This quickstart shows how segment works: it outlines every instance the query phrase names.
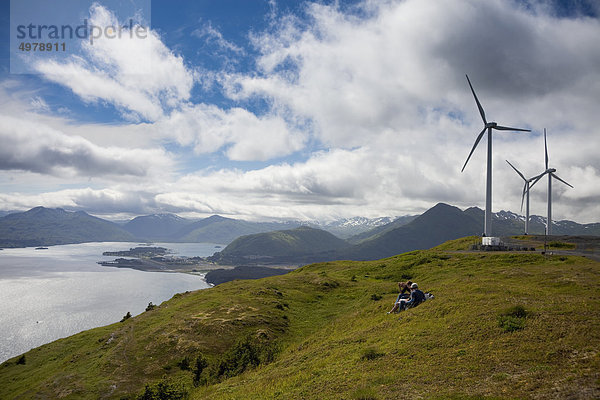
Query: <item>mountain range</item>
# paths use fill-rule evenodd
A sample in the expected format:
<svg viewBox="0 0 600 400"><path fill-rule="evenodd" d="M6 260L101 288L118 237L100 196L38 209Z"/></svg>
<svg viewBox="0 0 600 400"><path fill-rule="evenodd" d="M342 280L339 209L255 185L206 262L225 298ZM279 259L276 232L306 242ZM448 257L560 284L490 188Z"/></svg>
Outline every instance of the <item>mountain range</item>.
<svg viewBox="0 0 600 400"><path fill-rule="evenodd" d="M481 234L484 215L484 210L474 207L463 210L443 203L439 203L421 215L414 218L404 218L350 238L345 243L322 239L319 247L315 247L306 239L307 234L317 235L317 230L303 231L303 236L299 237L297 230L264 233L241 237L237 239L219 253L215 254L211 259L216 262L236 264L245 263L301 263L337 260L373 260L388 257L410 251L430 248L452 239ZM504 211L494 214L493 231L497 236L508 236L521 234L523 230L523 219L514 213ZM557 235L600 235L600 223L582 225L569 221L558 221L552 231ZM535 216L530 224L532 233L543 232L543 219ZM281 240L280 235L293 239Z"/></svg>
<svg viewBox="0 0 600 400"><path fill-rule="evenodd" d="M134 236L116 224L90 215L82 211L70 212L59 208L55 209L36 207L25 212L12 213L0 218L0 247L20 247L54 245L98 241L135 241Z"/></svg>
<svg viewBox="0 0 600 400"><path fill-rule="evenodd" d="M191 220L172 214L156 214L137 217L123 224L118 224L92 216L82 211L74 212L38 207L25 212L14 212L0 217L0 247L17 247L50 245L96 241L152 241L175 242L204 242L234 245L222 254L247 259L270 258L275 261L279 258L294 259L300 262L321 259L375 259L411 250L428 248L448 240L468 235L477 235L482 232L483 210L474 207L463 210L441 203L421 215L372 219L359 217L321 223L315 221L253 222L228 218L216 215L199 220ZM502 236L521 234L523 230L524 217L507 211L494 214L493 230L495 235ZM600 224L580 224L570 221L553 221L553 232L557 235L600 235ZM531 216L530 233L542 235L545 225L545 217ZM313 228L294 231L301 226ZM287 237L287 241L280 238Z"/></svg>
<svg viewBox="0 0 600 400"><path fill-rule="evenodd" d="M392 219L387 217L372 219L359 217L321 223L316 221L304 222L294 221L272 222L253 222L214 215L200 220L194 220L183 218L174 214L156 214L139 216L119 224L94 217L82 211L72 212L61 209L53 209L42 207L37 207L25 212L0 212L0 247L20 247L50 245L96 241L121 241L215 243L226 245L243 235L297 228L303 224L318 228L323 228L345 238L383 224L387 224Z"/></svg>

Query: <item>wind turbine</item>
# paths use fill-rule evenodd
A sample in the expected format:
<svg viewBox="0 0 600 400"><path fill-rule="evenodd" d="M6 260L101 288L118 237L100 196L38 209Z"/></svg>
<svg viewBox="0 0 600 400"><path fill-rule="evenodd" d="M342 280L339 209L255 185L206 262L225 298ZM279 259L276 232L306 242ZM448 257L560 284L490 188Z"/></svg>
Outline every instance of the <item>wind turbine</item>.
<svg viewBox="0 0 600 400"><path fill-rule="evenodd" d="M487 168L486 191L486 202L484 228L484 236L492 236L492 231L491 227L492 223L492 129L500 130L521 131L530 132L529 129L512 128L498 125L496 122L488 122L486 119L485 112L478 99L467 75L466 77L476 102L484 124L484 127L478 136L461 171L463 172L471 156L487 130L488 145L487 152Z"/></svg>
<svg viewBox="0 0 600 400"><path fill-rule="evenodd" d="M529 223L529 209L530 211L529 203L530 205L529 196L530 184L532 181L536 181L543 176L545 172L541 174L528 179L514 166L507 160L506 161L517 173L525 182L523 189L521 208L521 212L523 208L523 203L526 197L526 208L525 231L525 235L529 234L528 233Z"/></svg>
<svg viewBox="0 0 600 400"><path fill-rule="evenodd" d="M545 158L545 165L546 169L545 172L538 176L531 186L530 188L541 179L544 175L548 175L547 207L547 218L546 235L551 235L552 225L552 178L554 178L569 186L572 188L574 187L559 177L555 174L556 170L555 168L549 168L549 161L547 147L546 130L544 127Z"/></svg>

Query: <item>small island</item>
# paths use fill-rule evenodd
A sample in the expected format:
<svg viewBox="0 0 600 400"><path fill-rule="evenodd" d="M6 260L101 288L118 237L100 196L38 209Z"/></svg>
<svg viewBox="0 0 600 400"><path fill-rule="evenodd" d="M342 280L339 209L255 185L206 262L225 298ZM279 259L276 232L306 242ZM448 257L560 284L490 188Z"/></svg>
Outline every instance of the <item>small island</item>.
<svg viewBox="0 0 600 400"><path fill-rule="evenodd" d="M214 263L210 262L199 256L192 257L178 256L174 256L172 250L162 247L135 247L128 250L120 251L108 251L102 252L103 256L110 256L119 257L111 261L99 261L98 265L121 268L130 268L143 271L156 272L198 272L202 270L208 270L216 268Z"/></svg>
<svg viewBox="0 0 600 400"><path fill-rule="evenodd" d="M149 257L162 256L171 253L169 249L162 247L135 247L128 250L120 251L109 251L103 252L103 256L129 257Z"/></svg>

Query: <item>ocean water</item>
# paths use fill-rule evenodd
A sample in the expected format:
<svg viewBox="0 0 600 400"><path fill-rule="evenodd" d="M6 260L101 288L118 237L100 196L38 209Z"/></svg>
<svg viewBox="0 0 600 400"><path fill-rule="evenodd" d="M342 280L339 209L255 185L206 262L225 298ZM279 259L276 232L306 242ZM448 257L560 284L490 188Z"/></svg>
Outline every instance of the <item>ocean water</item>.
<svg viewBox="0 0 600 400"><path fill-rule="evenodd" d="M201 275L178 273L146 272L129 269L99 266L96 261L111 260L116 257L103 257L101 252L125 250L139 246L139 243L110 242L50 246L46 251L32 248L8 249L0 250L0 363L40 345L92 328L118 322L128 311L134 316L144 311L149 302L159 304L177 293L211 287ZM208 256L219 250L214 243L154 243L153 246L162 246L173 250L178 256Z"/></svg>

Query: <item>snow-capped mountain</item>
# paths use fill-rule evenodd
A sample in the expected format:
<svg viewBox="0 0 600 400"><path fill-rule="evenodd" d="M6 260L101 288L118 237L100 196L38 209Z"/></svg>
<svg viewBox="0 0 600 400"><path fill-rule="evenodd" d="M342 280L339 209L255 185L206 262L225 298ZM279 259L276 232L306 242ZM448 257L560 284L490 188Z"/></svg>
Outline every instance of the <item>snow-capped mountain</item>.
<svg viewBox="0 0 600 400"><path fill-rule="evenodd" d="M323 222L315 221L306 222L305 224L316 228L325 230L341 238L345 239L378 227L386 225L394 221L396 218L391 217L365 218L367 217L354 217L350 218L345 218L332 221Z"/></svg>

